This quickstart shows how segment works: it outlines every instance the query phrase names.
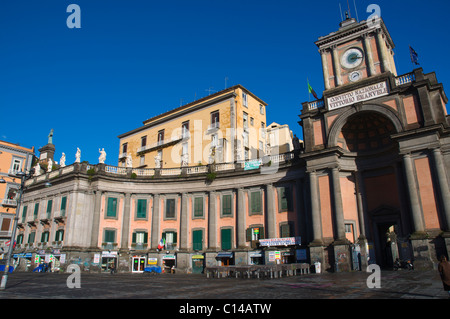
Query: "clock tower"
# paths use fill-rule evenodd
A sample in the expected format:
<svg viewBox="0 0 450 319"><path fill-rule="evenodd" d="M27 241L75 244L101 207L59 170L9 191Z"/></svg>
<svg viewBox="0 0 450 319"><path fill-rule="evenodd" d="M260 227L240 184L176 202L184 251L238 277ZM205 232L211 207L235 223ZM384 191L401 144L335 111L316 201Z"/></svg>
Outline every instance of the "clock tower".
<svg viewBox="0 0 450 319"><path fill-rule="evenodd" d="M319 38L315 43L318 47L321 55L325 90L331 89L366 78L386 72L390 72L396 75L396 69L393 56L394 44L388 31L382 19L378 18L368 21L357 22L354 18L348 18L341 22L339 30L328 35Z"/></svg>

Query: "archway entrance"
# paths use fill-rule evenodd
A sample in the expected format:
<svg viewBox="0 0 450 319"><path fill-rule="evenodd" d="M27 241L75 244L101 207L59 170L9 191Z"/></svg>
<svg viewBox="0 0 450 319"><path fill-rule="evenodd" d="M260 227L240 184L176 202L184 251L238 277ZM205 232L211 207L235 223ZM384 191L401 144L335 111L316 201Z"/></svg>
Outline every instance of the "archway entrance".
<svg viewBox="0 0 450 319"><path fill-rule="evenodd" d="M400 199L402 183L401 169L398 164L398 146L391 136L397 132L396 128L393 123L386 115L373 111L365 111L356 113L349 117L343 126L337 140L339 146L348 152L350 158L354 158L357 173L361 178L360 190L363 192L362 201L365 235L369 243L369 249L371 249L371 258L370 263L375 263L384 268L392 268L394 260L406 256L405 241L409 248L406 237L408 233L404 228L406 224L403 219L402 211L406 211L403 206L405 202Z"/></svg>

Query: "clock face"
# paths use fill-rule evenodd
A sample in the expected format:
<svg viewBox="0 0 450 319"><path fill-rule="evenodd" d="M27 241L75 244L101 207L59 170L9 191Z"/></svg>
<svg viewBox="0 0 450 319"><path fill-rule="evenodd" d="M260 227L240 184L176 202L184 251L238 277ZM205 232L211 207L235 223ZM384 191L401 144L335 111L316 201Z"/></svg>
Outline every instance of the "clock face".
<svg viewBox="0 0 450 319"><path fill-rule="evenodd" d="M351 73L350 72L349 79L352 82L358 81L361 77L361 72L357 71L355 71Z"/></svg>
<svg viewBox="0 0 450 319"><path fill-rule="evenodd" d="M362 63L363 59L363 53L360 49L356 48L351 48L346 51L343 54L341 58L341 63L344 68L350 69L354 68L358 66Z"/></svg>

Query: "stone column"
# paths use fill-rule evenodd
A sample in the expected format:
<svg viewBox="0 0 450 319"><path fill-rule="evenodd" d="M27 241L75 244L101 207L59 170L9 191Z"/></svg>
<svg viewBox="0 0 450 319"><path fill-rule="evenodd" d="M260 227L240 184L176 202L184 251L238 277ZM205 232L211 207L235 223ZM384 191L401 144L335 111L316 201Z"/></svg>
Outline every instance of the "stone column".
<svg viewBox="0 0 450 319"><path fill-rule="evenodd" d="M322 60L323 72L324 82L325 90L327 90L330 88L329 77L328 65L327 56L327 50L321 50L320 52Z"/></svg>
<svg viewBox="0 0 450 319"><path fill-rule="evenodd" d="M120 247L123 249L128 249L129 237L129 233L131 213L130 208L131 196L130 192L125 194L124 203L124 209L122 225L121 236L121 243Z"/></svg>
<svg viewBox="0 0 450 319"><path fill-rule="evenodd" d="M412 215L414 230L416 232L424 232L424 226L422 216L422 212L419 199L418 191L418 187L416 181L413 165L413 162L410 154L405 154L403 157L403 161L406 179L407 189L410 207Z"/></svg>
<svg viewBox="0 0 450 319"><path fill-rule="evenodd" d="M450 231L450 193L448 183L447 176L442 155L441 150L436 148L432 152L432 157L438 183L438 187L442 202L442 207L443 217L446 223L445 228L446 231Z"/></svg>
<svg viewBox="0 0 450 319"><path fill-rule="evenodd" d="M181 202L180 223L180 250L188 250L188 238L189 228L188 230L189 224L189 195L186 193L182 193L181 196Z"/></svg>
<svg viewBox="0 0 450 319"><path fill-rule="evenodd" d="M92 223L91 245L91 247L95 248L98 247L98 238L100 230L99 227L100 223L101 207L102 192L98 189L95 194L94 205L94 209Z"/></svg>
<svg viewBox="0 0 450 319"><path fill-rule="evenodd" d="M268 237L266 238L276 238L276 218L274 192L274 188L272 184L268 184L266 187L267 210L267 233Z"/></svg>
<svg viewBox="0 0 450 319"><path fill-rule="evenodd" d="M318 189L318 185L317 172L313 171L309 173L310 194L311 198L311 213L312 221L313 243L323 244L322 233L321 221L320 208L319 201L320 201Z"/></svg>
<svg viewBox="0 0 450 319"><path fill-rule="evenodd" d="M346 241L345 234L345 228L342 196L340 184L340 176L339 169L336 167L332 169L332 186L333 194L334 202L333 200L334 207L336 226L336 235L338 241Z"/></svg>
<svg viewBox="0 0 450 319"><path fill-rule="evenodd" d="M218 250L217 243L217 211L216 207L217 197L217 193L213 191L209 191L209 197L208 201L209 205L208 226L208 249L214 251Z"/></svg>
<svg viewBox="0 0 450 319"><path fill-rule="evenodd" d="M340 65L339 57L338 53L337 46L333 46L332 49L333 64L334 70L335 79L336 87L339 86L343 85L342 81Z"/></svg>
<svg viewBox="0 0 450 319"><path fill-rule="evenodd" d="M383 72L389 71L390 69L389 59L387 49L383 36L381 28L380 30L377 30L377 41L379 49L379 51L381 55L382 68Z"/></svg>
<svg viewBox="0 0 450 319"><path fill-rule="evenodd" d="M237 224L237 248L246 248L246 216L245 201L245 191L241 188L240 187L237 191L237 211L236 215L237 221L236 226Z"/></svg>
<svg viewBox="0 0 450 319"><path fill-rule="evenodd" d="M158 247L159 239L160 241L159 234L160 212L160 195L158 194L154 194L153 199L153 206L152 219L151 240L151 249L155 249Z"/></svg>
<svg viewBox="0 0 450 319"><path fill-rule="evenodd" d="M368 66L368 75L371 76L376 74L376 70L374 64L373 58L370 41L369 34L365 34L363 35L364 43L364 48L367 59L366 62Z"/></svg>

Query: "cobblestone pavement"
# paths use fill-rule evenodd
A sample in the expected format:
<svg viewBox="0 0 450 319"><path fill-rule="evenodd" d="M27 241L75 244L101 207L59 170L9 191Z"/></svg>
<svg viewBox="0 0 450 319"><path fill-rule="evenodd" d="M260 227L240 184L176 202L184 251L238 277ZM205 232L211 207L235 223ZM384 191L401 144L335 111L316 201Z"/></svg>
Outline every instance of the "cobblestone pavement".
<svg viewBox="0 0 450 319"><path fill-rule="evenodd" d="M81 273L80 283L82 287L69 289L66 281L71 274L38 273L14 273L9 276L6 290L0 292L0 299L24 299L28 298L37 299L136 299L140 298L151 299L301 299L407 299L415 298L422 299L448 299L448 294L444 291L437 271L407 271L403 270L398 272L390 271L381 271L381 288L367 288L368 273L360 272L325 274L311 274L292 277L285 277L274 279L215 278L207 279L205 275L162 274L157 275L143 274L89 274Z"/></svg>

